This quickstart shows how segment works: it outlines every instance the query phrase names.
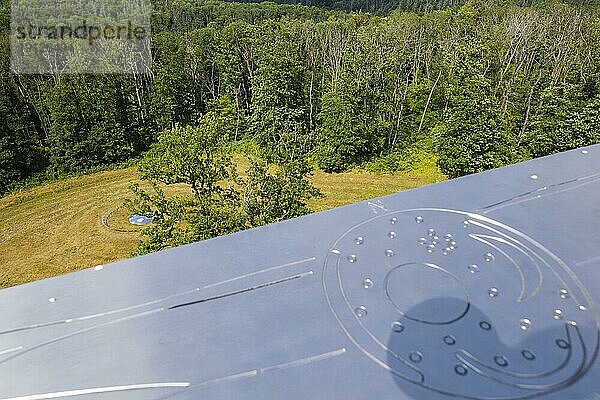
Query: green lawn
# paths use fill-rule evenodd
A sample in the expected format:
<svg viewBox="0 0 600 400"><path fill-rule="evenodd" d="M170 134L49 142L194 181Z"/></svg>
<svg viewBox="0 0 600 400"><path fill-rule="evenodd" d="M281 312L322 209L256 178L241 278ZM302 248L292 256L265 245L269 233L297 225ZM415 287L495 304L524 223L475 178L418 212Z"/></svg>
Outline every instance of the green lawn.
<svg viewBox="0 0 600 400"><path fill-rule="evenodd" d="M139 232L127 222L127 212L122 206L123 202L130 194L128 186L137 180L136 168L126 168L87 175L41 186L0 198L0 287L16 285L126 258L135 247L140 238ZM426 162L411 173L385 175L356 171L338 174L314 173L313 182L327 197L310 201L315 212L420 186L444 179L432 162Z"/></svg>

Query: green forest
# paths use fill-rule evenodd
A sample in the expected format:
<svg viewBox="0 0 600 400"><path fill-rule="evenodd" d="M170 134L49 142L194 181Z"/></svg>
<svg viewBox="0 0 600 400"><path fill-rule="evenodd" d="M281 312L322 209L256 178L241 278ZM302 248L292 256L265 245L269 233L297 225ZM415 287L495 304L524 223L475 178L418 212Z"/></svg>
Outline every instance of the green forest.
<svg viewBox="0 0 600 400"><path fill-rule="evenodd" d="M202 196L219 197L222 210L250 193L262 192L261 202L244 201L245 221L234 221L215 214L202 223L215 229L194 239L203 238L306 213L304 200L319 194L304 180L315 167L327 172L340 172L356 167L388 173L409 168L419 156L434 157L444 175L456 177L574 148L600 142L600 6L585 2L518 2L485 0L417 2L409 0L304 1L300 4L238 3L209 0L167 0L153 3L152 26L153 69L151 74L89 74L15 75L9 71L9 4L4 0L0 8L1 33L0 57L0 193L5 193L26 182L77 173L142 157L141 176L164 183L190 183L197 196L196 210L204 208ZM220 149L249 148L264 161L254 161L243 183L232 171L233 160ZM151 210L158 204L168 208L164 194L157 185L153 195L135 186L139 208ZM267 216L260 210L281 207L281 202L265 204L273 192L287 205ZM225 179L235 182L225 190L217 183ZM174 213L187 204L169 204ZM171 221L164 230L172 230L175 222Z"/></svg>

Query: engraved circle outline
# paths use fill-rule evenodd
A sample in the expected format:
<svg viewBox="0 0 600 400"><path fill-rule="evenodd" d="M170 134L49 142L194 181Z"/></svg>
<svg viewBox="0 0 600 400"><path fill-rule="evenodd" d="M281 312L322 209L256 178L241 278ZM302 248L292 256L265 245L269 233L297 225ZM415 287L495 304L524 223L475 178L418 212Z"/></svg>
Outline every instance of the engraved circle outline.
<svg viewBox="0 0 600 400"><path fill-rule="evenodd" d="M530 399L556 392L572 385L584 376L594 364L600 349L600 318L597 307L587 289L575 274L564 261L539 242L522 232L503 223L483 215L467 211L441 208L411 208L394 211L388 211L365 220L352 226L340 235L330 247L324 261L323 267L322 284L328 306L336 320L346 336L358 350L387 371L407 381L437 393L463 399L476 400L521 400ZM340 260L340 254L336 247L347 235L359 227L376 220L400 214L406 214L416 212L437 212L461 215L467 219L490 224L496 228L500 228L515 236L510 239L520 238L533 245L535 249L551 259L555 263L568 275L569 280L575 284L589 306L589 310L595 323L595 335L596 343L590 358L584 361L585 365L578 369L576 374L546 390L524 395L511 396L479 397L451 392L424 384L422 375L420 380L411 379L397 372L386 363L367 351L350 333L332 303L331 295L326 282L328 265L332 256L336 256L338 267ZM370 333L368 334L377 342L379 341ZM555 274L557 274L550 265L549 267ZM544 260L540 255L535 255ZM343 296L343 288L340 288Z"/></svg>
<svg viewBox="0 0 600 400"><path fill-rule="evenodd" d="M398 312L404 317L413 321L429 325L443 325L450 324L459 320L467 314L470 308L471 298L469 291L465 284L455 275L444 268L432 263L422 262L423 263L413 262L407 262L396 266L390 269L385 275L383 287L387 299ZM440 321L430 321L410 315L397 304L392 297L389 291L389 279L392 274L399 271L402 268L411 265L421 265L440 272L448 276L458 283L463 291L465 303L464 309L459 313L451 318Z"/></svg>

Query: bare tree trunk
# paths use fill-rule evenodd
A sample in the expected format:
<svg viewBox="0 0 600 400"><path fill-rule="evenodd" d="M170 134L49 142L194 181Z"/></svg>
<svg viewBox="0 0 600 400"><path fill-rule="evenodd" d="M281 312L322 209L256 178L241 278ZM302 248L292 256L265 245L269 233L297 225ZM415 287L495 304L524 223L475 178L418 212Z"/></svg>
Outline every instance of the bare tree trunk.
<svg viewBox="0 0 600 400"><path fill-rule="evenodd" d="M428 97L428 99L422 114L420 122L417 133L417 137L420 134L424 121L425 116L429 106L435 89L441 77L442 73L441 69L436 80L433 85Z"/></svg>

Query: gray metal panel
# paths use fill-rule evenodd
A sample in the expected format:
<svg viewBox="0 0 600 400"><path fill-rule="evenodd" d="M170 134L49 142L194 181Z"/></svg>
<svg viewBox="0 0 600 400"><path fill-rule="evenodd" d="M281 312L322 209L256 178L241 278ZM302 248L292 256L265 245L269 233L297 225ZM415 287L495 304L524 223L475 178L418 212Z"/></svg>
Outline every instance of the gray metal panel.
<svg viewBox="0 0 600 400"><path fill-rule="evenodd" d="M600 395L600 368L597 361L599 326L597 304L600 299L600 146L594 146L450 181L276 224L0 291L0 399L76 398L81 399L390 399L517 399L541 396L548 399L597 399Z"/></svg>

